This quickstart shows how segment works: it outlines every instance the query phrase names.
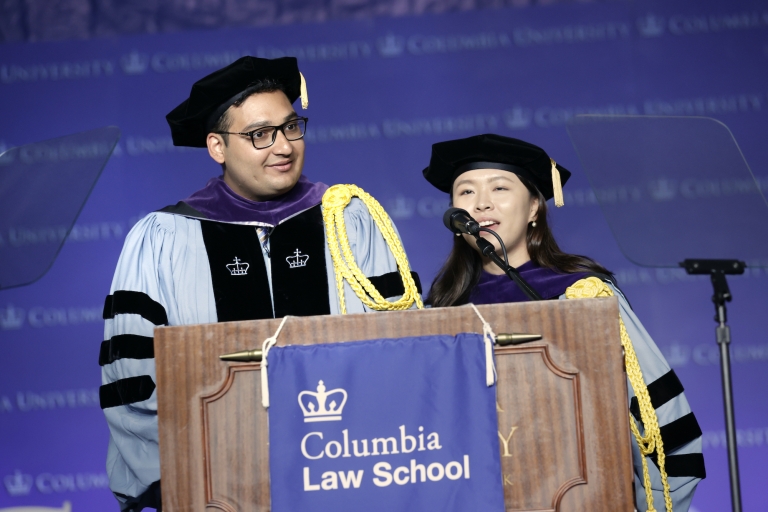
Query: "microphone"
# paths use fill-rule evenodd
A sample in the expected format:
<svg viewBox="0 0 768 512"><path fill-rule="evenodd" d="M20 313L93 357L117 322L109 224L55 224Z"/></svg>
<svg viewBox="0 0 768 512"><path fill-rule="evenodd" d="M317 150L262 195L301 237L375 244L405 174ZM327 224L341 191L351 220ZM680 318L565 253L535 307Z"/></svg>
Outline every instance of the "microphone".
<svg viewBox="0 0 768 512"><path fill-rule="evenodd" d="M502 239L495 231L485 228L481 228L477 221L470 216L467 211L459 208L450 208L444 213L443 220L444 225L451 231L458 234L473 234L477 239L476 243L483 255L489 258L504 271L507 276L512 279L525 295L531 300L542 300L542 297L522 278L517 270L509 266L506 248ZM478 235L481 230L492 234L498 241L504 256L503 261L496 253L493 244L492 244Z"/></svg>
<svg viewBox="0 0 768 512"><path fill-rule="evenodd" d="M458 208L449 208L445 213L443 217L443 222L446 227L453 232L457 233L477 235L480 230L480 226L465 210Z"/></svg>

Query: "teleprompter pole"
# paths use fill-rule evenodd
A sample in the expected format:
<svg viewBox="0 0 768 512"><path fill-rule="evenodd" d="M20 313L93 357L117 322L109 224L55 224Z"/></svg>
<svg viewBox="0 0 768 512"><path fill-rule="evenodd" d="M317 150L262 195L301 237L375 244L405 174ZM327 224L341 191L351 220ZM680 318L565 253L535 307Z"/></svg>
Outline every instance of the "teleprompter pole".
<svg viewBox="0 0 768 512"><path fill-rule="evenodd" d="M719 324L716 328L716 339L720 349L720 362L725 415L732 511L737 512L742 512L741 500L737 445L729 347L731 340L730 329L727 323L727 316L726 303L733 300L727 282L726 275L734 275L743 274L746 264L738 260L697 260L687 259L679 265L684 267L688 274L709 274L714 290L714 294L712 298L716 310L715 321Z"/></svg>
<svg viewBox="0 0 768 512"><path fill-rule="evenodd" d="M741 512L740 480L739 475L736 432L731 373L731 367L729 350L730 338L730 328L726 324L726 308L724 303L717 307L719 324L716 330L717 339L720 349L721 373L725 412L730 481L732 508L733 512Z"/></svg>

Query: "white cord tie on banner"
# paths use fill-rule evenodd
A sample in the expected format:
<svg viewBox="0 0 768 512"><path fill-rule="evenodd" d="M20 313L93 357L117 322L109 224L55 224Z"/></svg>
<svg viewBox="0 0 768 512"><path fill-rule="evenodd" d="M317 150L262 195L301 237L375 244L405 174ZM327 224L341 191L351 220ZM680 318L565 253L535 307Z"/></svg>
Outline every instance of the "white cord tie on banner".
<svg viewBox="0 0 768 512"><path fill-rule="evenodd" d="M267 362L267 356L272 346L276 344L279 335L289 316L285 316L273 336L264 340L262 347L261 374L261 380L262 402L263 407L268 409L270 404L269 399L268 379L267 370L268 363Z"/></svg>
<svg viewBox="0 0 768 512"><path fill-rule="evenodd" d="M497 376L493 356L493 346L495 342L496 336L488 322L484 318L474 304L469 304L483 323L483 337L485 349L486 369L486 384L489 388L494 385Z"/></svg>

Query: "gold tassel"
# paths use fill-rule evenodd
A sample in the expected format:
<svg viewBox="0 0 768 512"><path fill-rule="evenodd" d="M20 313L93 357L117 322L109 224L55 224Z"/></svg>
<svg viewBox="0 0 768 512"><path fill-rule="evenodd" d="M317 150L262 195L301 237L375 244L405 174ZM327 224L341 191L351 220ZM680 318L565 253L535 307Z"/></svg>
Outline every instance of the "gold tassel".
<svg viewBox="0 0 768 512"><path fill-rule="evenodd" d="M556 162L550 158L551 163L552 185L553 185L554 201L556 207L560 207L564 206L564 202L562 186L559 172L556 166Z"/></svg>
<svg viewBox="0 0 768 512"><path fill-rule="evenodd" d="M300 71L300 94L302 109L307 109L309 103L308 101L308 97L306 81L302 73Z"/></svg>

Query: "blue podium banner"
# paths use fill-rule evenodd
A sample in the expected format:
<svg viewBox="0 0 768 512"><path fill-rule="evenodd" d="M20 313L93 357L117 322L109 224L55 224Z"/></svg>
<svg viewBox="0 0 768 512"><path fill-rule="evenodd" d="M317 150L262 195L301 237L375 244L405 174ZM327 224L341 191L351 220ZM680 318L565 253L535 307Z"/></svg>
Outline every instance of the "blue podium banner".
<svg viewBox="0 0 768 512"><path fill-rule="evenodd" d="M496 407L496 388L486 386L483 337L474 333L454 336L433 336L305 346L273 347L269 353L269 428L272 511L332 512L345 511L455 512L473 510L504 511Z"/></svg>

